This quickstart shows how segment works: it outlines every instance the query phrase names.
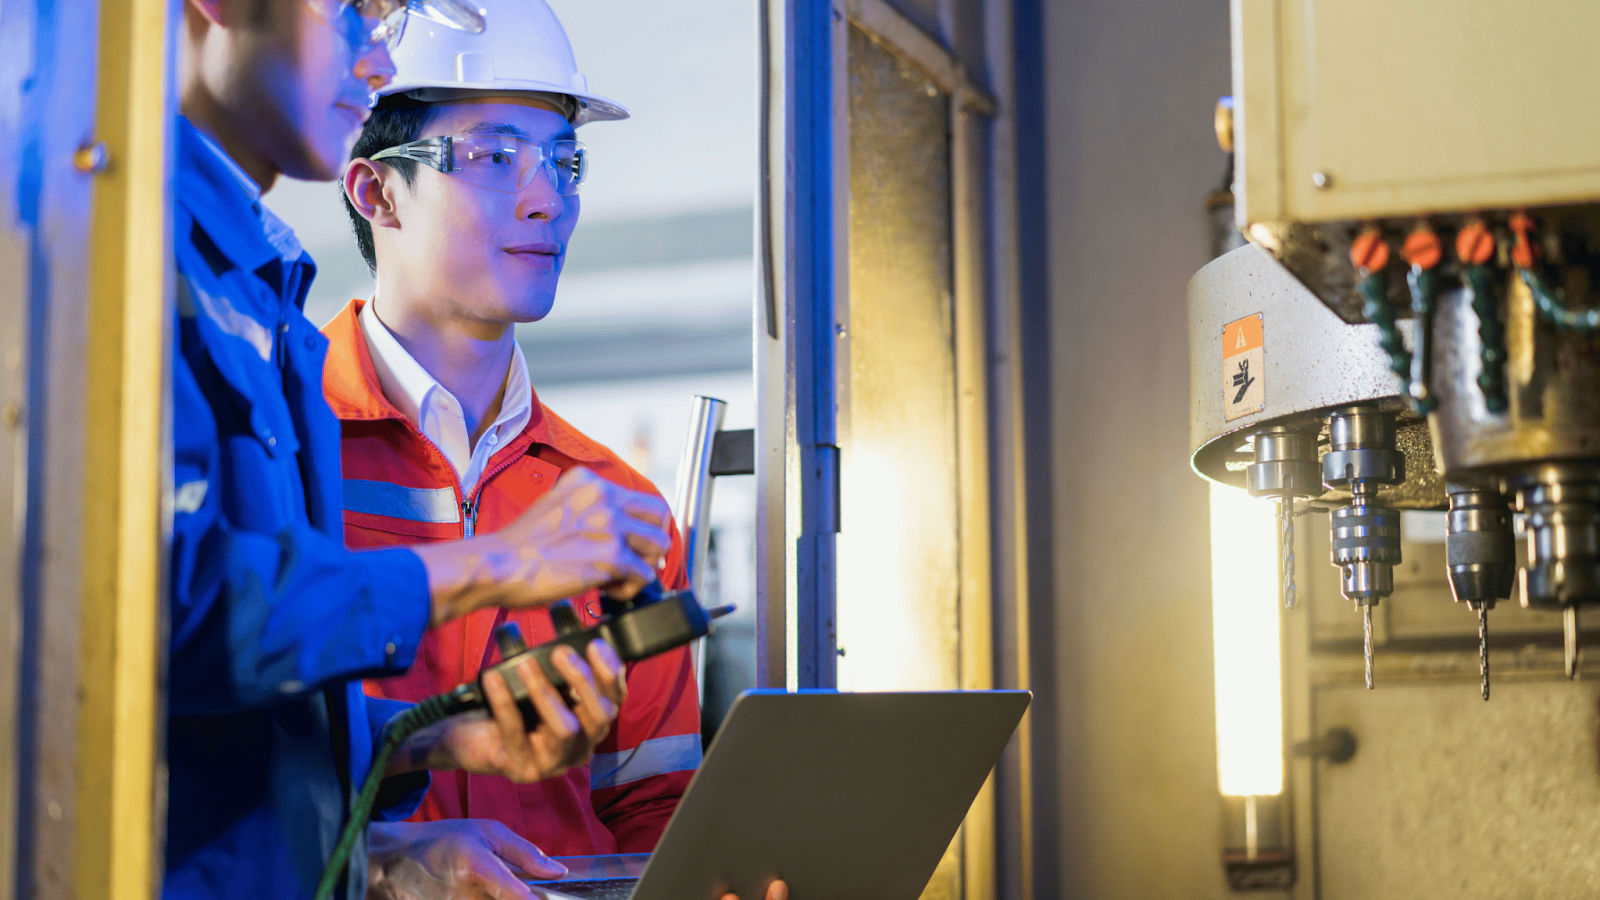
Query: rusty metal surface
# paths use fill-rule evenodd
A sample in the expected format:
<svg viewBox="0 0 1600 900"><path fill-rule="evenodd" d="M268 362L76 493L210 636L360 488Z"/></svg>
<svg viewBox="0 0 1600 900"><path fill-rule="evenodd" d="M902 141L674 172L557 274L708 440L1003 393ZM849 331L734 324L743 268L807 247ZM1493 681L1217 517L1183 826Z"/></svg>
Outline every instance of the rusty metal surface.
<svg viewBox="0 0 1600 900"><path fill-rule="evenodd" d="M1406 455L1407 482L1379 492L1384 503L1402 508L1439 509L1446 503L1443 482L1434 471L1432 443L1425 423L1409 411L1399 397L1399 385L1378 345L1375 325L1348 325L1329 312L1300 282L1259 247L1252 245L1236 249L1201 268L1188 287L1191 390L1191 464L1197 473L1226 484L1242 487L1245 468L1251 460L1249 437L1259 426L1279 424L1318 429L1326 444L1325 416L1331 409L1354 402L1374 401L1397 416L1396 446ZM1265 351L1266 406L1261 412L1228 422L1224 420L1221 334L1225 323L1261 312ZM1413 323L1406 319L1398 324L1409 343L1413 337ZM1344 492L1328 492L1319 499L1332 502L1348 498Z"/></svg>
<svg viewBox="0 0 1600 900"><path fill-rule="evenodd" d="M842 690L945 689L959 687L959 587L957 521L949 509L958 496L952 238L948 102L911 65L854 27L849 31L850 177L847 346L841 415L842 513L838 585L839 683Z"/></svg>
<svg viewBox="0 0 1600 900"><path fill-rule="evenodd" d="M1433 433L1445 473L1452 478L1498 472L1529 462L1593 458L1600 453L1600 336L1557 330L1538 320L1531 294L1521 280L1511 280L1506 302L1507 380L1509 407L1503 414L1490 414L1475 381L1481 369L1477 319L1466 291L1454 290L1441 295L1434 327L1434 371L1441 402Z"/></svg>
<svg viewBox="0 0 1600 900"><path fill-rule="evenodd" d="M958 519L950 509L961 493L958 482L950 102L916 65L853 24L847 34L849 144L848 310L841 362L841 491L845 498L838 547L838 680L844 690L935 689L960 687L962 637ZM948 848L922 894L923 900L959 900L963 895L964 830Z"/></svg>

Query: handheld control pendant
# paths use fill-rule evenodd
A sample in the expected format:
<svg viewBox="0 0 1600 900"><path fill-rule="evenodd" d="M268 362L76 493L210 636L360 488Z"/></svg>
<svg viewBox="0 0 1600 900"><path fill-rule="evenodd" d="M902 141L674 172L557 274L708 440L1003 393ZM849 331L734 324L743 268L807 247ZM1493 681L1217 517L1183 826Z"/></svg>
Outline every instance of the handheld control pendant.
<svg viewBox="0 0 1600 900"><path fill-rule="evenodd" d="M500 672L516 701L527 730L532 731L541 721L515 667L529 657L536 661L552 684L566 696L567 681L549 660L556 647L570 646L582 657L593 640L604 639L613 646L623 663L641 660L684 645L711 632L711 620L733 612L733 605L706 611L691 591L665 592L658 581L645 588L631 601L603 596L601 620L585 629L569 602L562 601L549 607L558 636L551 641L529 649L514 622L503 625L494 633L503 659L483 672ZM363 833L389 759L404 740L421 729L454 715L488 708L481 677L417 704L391 722L320 882L316 900L330 900L359 835Z"/></svg>
<svg viewBox="0 0 1600 900"><path fill-rule="evenodd" d="M447 715L488 708L482 678L490 672L498 672L504 679L523 716L525 726L531 732L540 721L527 690L515 668L530 657L537 662L553 686L565 696L567 681L551 662L551 655L559 646L569 646L583 659L590 643L599 638L610 644L624 663L641 660L687 644L710 633L712 620L732 612L735 607L727 606L708 611L701 606L691 590L666 592L657 581L628 601L602 596L602 618L585 628L568 600L552 604L549 608L557 636L549 642L528 648L516 623L504 623L494 632L502 660L484 669L477 681L464 684L451 692Z"/></svg>

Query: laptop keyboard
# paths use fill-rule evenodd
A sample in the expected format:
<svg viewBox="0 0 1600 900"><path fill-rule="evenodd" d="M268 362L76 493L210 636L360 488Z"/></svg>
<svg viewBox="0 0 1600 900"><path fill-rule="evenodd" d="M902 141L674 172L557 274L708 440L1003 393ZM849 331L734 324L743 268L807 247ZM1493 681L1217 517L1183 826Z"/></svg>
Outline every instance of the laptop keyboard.
<svg viewBox="0 0 1600 900"><path fill-rule="evenodd" d="M588 881L547 883L542 886L558 891L563 894L587 900L630 900L638 879L630 878L620 878Z"/></svg>

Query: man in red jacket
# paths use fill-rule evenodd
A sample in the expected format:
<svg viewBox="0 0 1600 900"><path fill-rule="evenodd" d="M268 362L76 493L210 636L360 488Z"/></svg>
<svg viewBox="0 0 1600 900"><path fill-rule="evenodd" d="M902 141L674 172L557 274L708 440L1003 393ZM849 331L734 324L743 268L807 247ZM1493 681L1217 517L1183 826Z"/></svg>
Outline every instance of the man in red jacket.
<svg viewBox="0 0 1600 900"><path fill-rule="evenodd" d="M542 0L502 0L489 9L491 26L483 35L416 28L396 53L396 78L385 90L353 151L343 184L358 242L378 281L372 301L354 301L323 329L330 342L324 382L328 402L342 422L346 542L354 548L454 540L515 520L567 470L580 465L631 489L654 492L652 485L609 450L584 436L539 401L513 333L515 323L537 321L549 312L579 205L584 158L573 129L589 121L627 117L622 107L587 92L559 23ZM496 776L441 773L416 816L421 820L472 817L498 820L554 857L652 851L701 757L697 693L688 653L681 649L629 666L627 694L615 725L588 765L536 784L514 784ZM503 622L516 622L530 645L554 636L547 611L484 610L429 633L407 675L368 683L368 692L394 699L419 700L471 679L498 657L492 631ZM661 579L668 589L685 585L682 544L675 530ZM577 614L588 625L600 615L597 592L573 598Z"/></svg>

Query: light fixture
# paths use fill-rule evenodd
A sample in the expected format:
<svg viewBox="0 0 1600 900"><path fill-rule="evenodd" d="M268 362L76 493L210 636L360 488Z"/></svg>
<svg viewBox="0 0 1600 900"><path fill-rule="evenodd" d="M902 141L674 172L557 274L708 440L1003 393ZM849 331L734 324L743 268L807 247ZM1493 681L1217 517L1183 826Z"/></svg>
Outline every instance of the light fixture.
<svg viewBox="0 0 1600 900"><path fill-rule="evenodd" d="M1280 794L1283 783L1281 663L1275 520L1271 503L1249 497L1243 490L1211 484L1212 588L1219 785L1224 796L1248 797Z"/></svg>
<svg viewBox="0 0 1600 900"><path fill-rule="evenodd" d="M866 437L859 435L847 452L842 478L843 494L851 499L848 526L842 530L837 543L836 631L840 657L837 663L837 685L843 691L876 691L926 689L940 682L925 669L939 648L919 642L920 620L932 612L918 588L919 567L914 542L908 542L905 534L916 526L903 520L903 511L913 504L916 487L894 456Z"/></svg>
<svg viewBox="0 0 1600 900"><path fill-rule="evenodd" d="M1210 498L1214 662L1219 790L1223 797L1225 833L1224 861L1229 883L1236 889L1283 887L1293 883L1294 870L1284 790L1284 750L1281 633L1278 575L1277 525L1272 503L1252 498L1243 490L1212 483Z"/></svg>

